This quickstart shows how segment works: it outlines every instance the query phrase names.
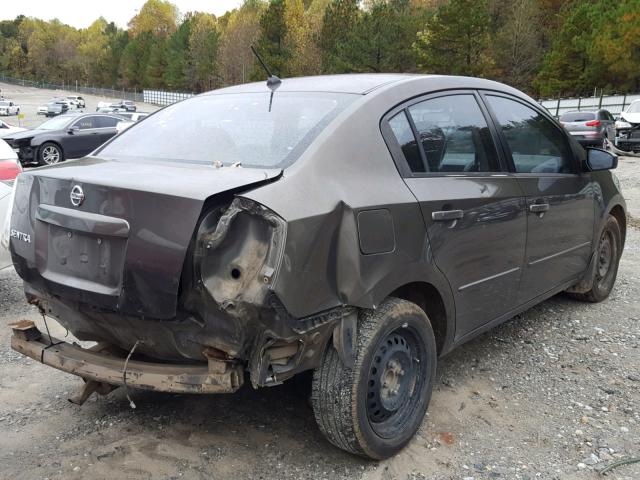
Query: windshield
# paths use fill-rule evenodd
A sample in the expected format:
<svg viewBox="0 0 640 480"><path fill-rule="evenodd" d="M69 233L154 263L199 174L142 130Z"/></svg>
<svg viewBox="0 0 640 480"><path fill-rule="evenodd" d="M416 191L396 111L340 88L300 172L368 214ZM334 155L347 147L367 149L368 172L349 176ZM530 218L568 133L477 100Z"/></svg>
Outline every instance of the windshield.
<svg viewBox="0 0 640 480"><path fill-rule="evenodd" d="M70 121L74 117L63 116L59 116L54 118L43 123L37 128L41 130L56 130L64 128Z"/></svg>
<svg viewBox="0 0 640 480"><path fill-rule="evenodd" d="M631 103L627 110L627 113L640 113L640 101L635 101Z"/></svg>
<svg viewBox="0 0 640 480"><path fill-rule="evenodd" d="M100 157L123 160L147 159L208 164L219 162L226 165L239 162L244 166L269 167L283 167L293 162L338 113L359 96L348 94L293 92L276 92L269 112L270 93L256 93L197 96L165 108L125 131L96 153Z"/></svg>
<svg viewBox="0 0 640 480"><path fill-rule="evenodd" d="M3 101L1 101L0 104L0 106L9 106L9 102Z"/></svg>
<svg viewBox="0 0 640 480"><path fill-rule="evenodd" d="M562 122L583 122L587 121L594 120L596 117L595 113L591 112L572 112L561 115L560 120Z"/></svg>

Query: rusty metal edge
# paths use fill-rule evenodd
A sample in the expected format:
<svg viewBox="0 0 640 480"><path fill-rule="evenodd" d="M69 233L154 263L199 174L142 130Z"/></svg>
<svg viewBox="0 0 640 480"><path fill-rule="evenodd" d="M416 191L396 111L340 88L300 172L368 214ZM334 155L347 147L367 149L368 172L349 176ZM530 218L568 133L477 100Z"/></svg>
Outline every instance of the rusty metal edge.
<svg viewBox="0 0 640 480"><path fill-rule="evenodd" d="M127 386L148 390L177 393L232 393L238 390L244 381L242 366L228 364L224 372L210 372L206 363L200 365L164 364L130 360L127 366ZM90 350L52 338L53 346L38 340L24 340L14 334L11 338L11 347L16 351L53 368L90 380L123 386L123 369L125 359Z"/></svg>

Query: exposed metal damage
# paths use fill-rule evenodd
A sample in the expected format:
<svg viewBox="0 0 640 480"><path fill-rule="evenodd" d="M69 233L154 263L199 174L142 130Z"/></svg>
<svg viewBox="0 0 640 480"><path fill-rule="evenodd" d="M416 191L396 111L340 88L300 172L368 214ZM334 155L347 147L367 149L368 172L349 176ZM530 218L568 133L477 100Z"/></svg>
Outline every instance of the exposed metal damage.
<svg viewBox="0 0 640 480"><path fill-rule="evenodd" d="M272 289L282 261L287 228L286 222L263 205L237 196L227 206L213 205L201 217L183 268L177 314L171 321L121 315L115 312L90 308L82 303L72 303L27 286L27 298L45 315L53 317L82 340L99 341L95 348L87 349L51 338L53 344L33 325L14 326L13 348L43 363L81 377L86 383L70 401L81 405L93 392L104 395L121 385L153 390L190 393L226 393L236 391L243 383L246 370L254 387L277 385L302 371L317 367L326 347L333 344L346 366L353 366L356 311L353 307L339 307L306 318L295 318L289 314ZM129 361L124 347L136 352ZM149 362L150 357L161 362Z"/></svg>

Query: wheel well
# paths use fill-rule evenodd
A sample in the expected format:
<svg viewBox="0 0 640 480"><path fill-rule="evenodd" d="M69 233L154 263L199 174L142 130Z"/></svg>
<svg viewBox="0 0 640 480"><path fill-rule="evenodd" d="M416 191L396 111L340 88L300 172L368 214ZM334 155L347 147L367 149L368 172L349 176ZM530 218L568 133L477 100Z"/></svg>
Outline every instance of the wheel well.
<svg viewBox="0 0 640 480"><path fill-rule="evenodd" d="M434 332L438 354L442 353L447 332L447 315L443 300L437 289L429 283L416 282L402 286L394 291L391 296L399 298L415 303L426 313L430 320Z"/></svg>
<svg viewBox="0 0 640 480"><path fill-rule="evenodd" d="M627 221L626 216L624 210L620 205L615 205L610 212L611 216L612 214L616 219L620 227L622 236L622 246L624 246L626 235L626 229Z"/></svg>

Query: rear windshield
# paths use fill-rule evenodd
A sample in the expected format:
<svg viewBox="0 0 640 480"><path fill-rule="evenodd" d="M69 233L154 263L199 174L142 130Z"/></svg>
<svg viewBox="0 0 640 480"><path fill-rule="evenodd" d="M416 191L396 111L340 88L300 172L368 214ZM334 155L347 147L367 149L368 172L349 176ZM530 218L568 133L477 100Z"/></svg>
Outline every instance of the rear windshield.
<svg viewBox="0 0 640 480"><path fill-rule="evenodd" d="M593 112L570 112L560 116L560 122L583 122L597 119L596 118L596 114Z"/></svg>
<svg viewBox="0 0 640 480"><path fill-rule="evenodd" d="M210 164L217 162L227 165L239 162L243 166L266 167L283 167L292 163L329 123L334 118L359 96L348 94L293 92L276 92L270 100L270 93L256 93L205 95L191 98L162 109L141 122L131 127L115 138L97 153L99 157L121 160L145 159Z"/></svg>

